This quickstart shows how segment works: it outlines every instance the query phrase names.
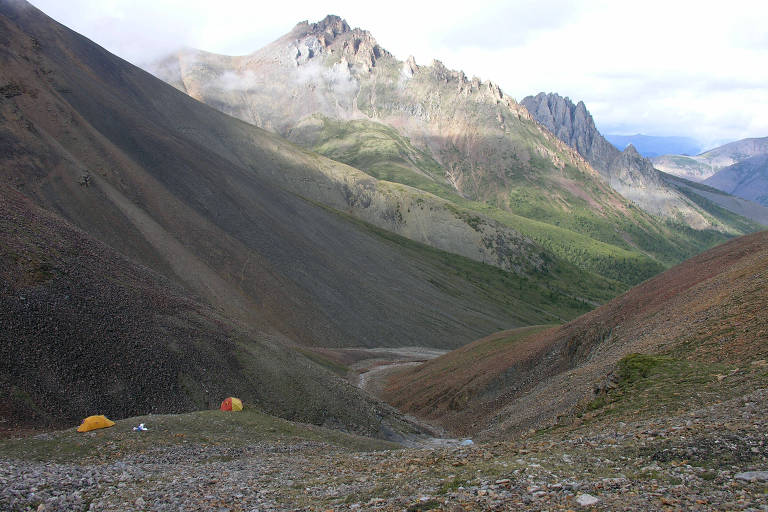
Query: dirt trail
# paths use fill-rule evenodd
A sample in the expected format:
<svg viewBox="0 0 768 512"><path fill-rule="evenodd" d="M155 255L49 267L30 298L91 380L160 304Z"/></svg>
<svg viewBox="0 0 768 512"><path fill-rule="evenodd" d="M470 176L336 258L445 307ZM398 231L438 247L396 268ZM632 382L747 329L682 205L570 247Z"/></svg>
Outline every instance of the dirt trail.
<svg viewBox="0 0 768 512"><path fill-rule="evenodd" d="M379 397L384 388L386 379L395 372L408 367L420 365L427 361L445 354L448 351L423 347L401 347L403 348L371 349L371 353L382 351L382 358L374 357L360 361L354 365L360 372L355 385L372 395Z"/></svg>
<svg viewBox="0 0 768 512"><path fill-rule="evenodd" d="M390 375L403 368L413 366L417 366L424 363L420 361L414 361L410 362L402 362L386 364L375 367L365 372L360 374L359 378L358 387L371 394L378 397L383 389L386 380Z"/></svg>

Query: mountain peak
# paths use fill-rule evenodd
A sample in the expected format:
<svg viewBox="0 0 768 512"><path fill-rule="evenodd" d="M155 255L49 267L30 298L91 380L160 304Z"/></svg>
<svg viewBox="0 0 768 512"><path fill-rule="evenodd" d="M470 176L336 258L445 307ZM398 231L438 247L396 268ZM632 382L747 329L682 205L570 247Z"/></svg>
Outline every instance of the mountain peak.
<svg viewBox="0 0 768 512"><path fill-rule="evenodd" d="M370 32L359 28L352 29L344 19L336 15L327 15L323 20L313 23L303 21L297 24L291 33L287 34L287 41L283 40L283 44L287 42L289 48L296 51L297 64L305 63L315 56L327 51L332 52L339 51L351 62L359 64L369 71L375 66L378 59L383 56L392 56L387 51L380 47Z"/></svg>
<svg viewBox="0 0 768 512"><path fill-rule="evenodd" d="M312 32L318 33L322 33L334 36L334 37L351 30L346 20L336 15L329 14L322 20L311 25Z"/></svg>
<svg viewBox="0 0 768 512"><path fill-rule="evenodd" d="M629 143L625 148L623 152L625 154L628 156L635 158L641 158L641 156L633 144Z"/></svg>
<svg viewBox="0 0 768 512"><path fill-rule="evenodd" d="M293 37L305 37L310 35L330 41L341 35L352 31L346 20L337 15L329 14L320 21L311 23L307 20L299 22L292 31Z"/></svg>

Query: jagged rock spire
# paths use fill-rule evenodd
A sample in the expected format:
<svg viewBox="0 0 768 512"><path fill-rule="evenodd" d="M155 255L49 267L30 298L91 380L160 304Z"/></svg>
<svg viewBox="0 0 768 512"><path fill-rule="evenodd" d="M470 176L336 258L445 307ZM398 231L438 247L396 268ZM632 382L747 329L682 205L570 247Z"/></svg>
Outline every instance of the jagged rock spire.
<svg viewBox="0 0 768 512"><path fill-rule="evenodd" d="M311 31L314 33L321 33L331 37L335 37L339 35L351 31L350 27L344 19L336 15L329 14L322 20L311 25Z"/></svg>

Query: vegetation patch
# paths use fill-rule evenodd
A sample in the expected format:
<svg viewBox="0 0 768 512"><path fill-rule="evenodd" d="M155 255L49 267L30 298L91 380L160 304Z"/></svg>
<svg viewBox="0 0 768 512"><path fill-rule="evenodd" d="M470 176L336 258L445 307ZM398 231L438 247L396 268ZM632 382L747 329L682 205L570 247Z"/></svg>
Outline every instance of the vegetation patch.
<svg viewBox="0 0 768 512"><path fill-rule="evenodd" d="M345 213L325 207L329 211L341 216L372 234L404 249L413 260L432 268L429 272L434 277L429 280L435 287L458 297L479 293L486 300L492 301L507 310L511 318L517 319L523 326L566 321L574 318L609 300L628 288L621 283L604 278L596 274L581 271L573 265L554 257L547 272L542 272L520 275L452 253L446 252L396 234L363 221Z"/></svg>
<svg viewBox="0 0 768 512"><path fill-rule="evenodd" d="M739 394L758 385L766 385L765 377L761 372L741 369L733 365L676 358L665 354L655 355L634 353L626 356L620 360L614 373L606 378L607 384L596 387L596 396L580 408L585 418L594 418L606 416L627 418L634 417L651 417L667 414L677 414L695 407L701 407Z"/></svg>
<svg viewBox="0 0 768 512"><path fill-rule="evenodd" d="M470 486L471 481L459 477L455 477L442 483L438 490L438 494L446 494L451 492L455 492L459 487L466 487Z"/></svg>

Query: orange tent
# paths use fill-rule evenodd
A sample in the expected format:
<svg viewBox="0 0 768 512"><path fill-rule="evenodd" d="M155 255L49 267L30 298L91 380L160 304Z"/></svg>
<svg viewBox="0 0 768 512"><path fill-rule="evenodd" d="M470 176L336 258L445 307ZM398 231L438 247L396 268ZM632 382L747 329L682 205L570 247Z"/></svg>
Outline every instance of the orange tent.
<svg viewBox="0 0 768 512"><path fill-rule="evenodd" d="M106 428L115 425L115 423L107 418L103 415L93 415L95 416L90 416L84 419L82 423L77 430L79 432L85 432L97 429Z"/></svg>
<svg viewBox="0 0 768 512"><path fill-rule="evenodd" d="M220 410L225 411L242 411L243 407L242 402L240 399L232 397L228 397L221 403Z"/></svg>

